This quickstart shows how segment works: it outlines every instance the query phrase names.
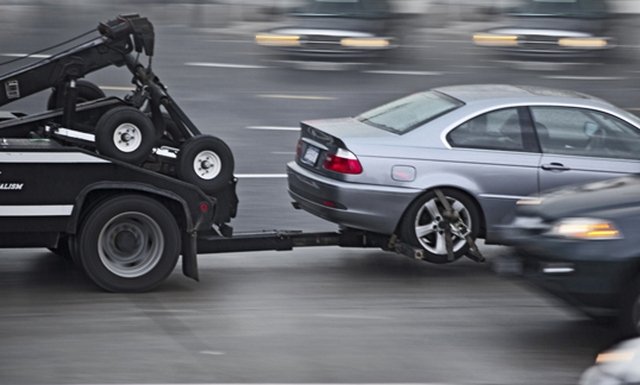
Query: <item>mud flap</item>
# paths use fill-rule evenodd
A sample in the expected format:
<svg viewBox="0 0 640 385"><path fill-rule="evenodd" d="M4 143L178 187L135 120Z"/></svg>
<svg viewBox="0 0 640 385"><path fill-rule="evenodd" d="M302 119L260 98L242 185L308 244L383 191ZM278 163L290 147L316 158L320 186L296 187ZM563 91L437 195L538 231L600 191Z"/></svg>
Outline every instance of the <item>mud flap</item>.
<svg viewBox="0 0 640 385"><path fill-rule="evenodd" d="M182 264L183 274L188 277L194 279L195 281L199 281L198 267L197 260L197 232L184 232L182 236Z"/></svg>

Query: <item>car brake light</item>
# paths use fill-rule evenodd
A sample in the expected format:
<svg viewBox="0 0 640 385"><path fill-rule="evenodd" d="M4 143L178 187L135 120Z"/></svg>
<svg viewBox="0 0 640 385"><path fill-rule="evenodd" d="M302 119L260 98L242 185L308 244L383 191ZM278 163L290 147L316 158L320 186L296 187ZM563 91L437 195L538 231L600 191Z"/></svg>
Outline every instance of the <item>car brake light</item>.
<svg viewBox="0 0 640 385"><path fill-rule="evenodd" d="M361 164L355 155L349 151L342 149L338 149L335 154L327 154L326 158L324 162L323 167L328 170L340 173L347 174L358 174L362 173L363 169Z"/></svg>
<svg viewBox="0 0 640 385"><path fill-rule="evenodd" d="M303 142L301 138L297 143L296 148L296 159L300 159L302 156L302 154Z"/></svg>

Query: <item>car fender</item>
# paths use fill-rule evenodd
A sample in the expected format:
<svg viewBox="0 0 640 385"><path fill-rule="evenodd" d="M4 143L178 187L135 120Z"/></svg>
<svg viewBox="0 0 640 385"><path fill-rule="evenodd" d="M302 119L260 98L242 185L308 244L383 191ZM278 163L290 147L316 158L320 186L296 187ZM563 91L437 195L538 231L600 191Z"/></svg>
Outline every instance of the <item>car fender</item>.
<svg viewBox="0 0 640 385"><path fill-rule="evenodd" d="M423 176L422 178L418 178L412 187L418 187L424 191L420 194L417 194L412 203L423 194L436 188L445 189L452 189L460 191L466 194L477 204L481 220L481 230L480 235L484 235L486 225L485 214L484 215L485 210L479 197L480 189L478 185L471 179L460 175L445 173L438 173Z"/></svg>
<svg viewBox="0 0 640 385"><path fill-rule="evenodd" d="M198 275L196 241L195 225L186 202L177 194L173 192L142 183L101 182L90 185L84 188L77 196L67 228L67 232L75 235L81 218L81 213L88 203L87 198L90 193L99 191L138 192L153 196L165 198L175 202L181 207L184 223L180 231L182 235L182 249L183 273L187 276L197 281L199 279Z"/></svg>

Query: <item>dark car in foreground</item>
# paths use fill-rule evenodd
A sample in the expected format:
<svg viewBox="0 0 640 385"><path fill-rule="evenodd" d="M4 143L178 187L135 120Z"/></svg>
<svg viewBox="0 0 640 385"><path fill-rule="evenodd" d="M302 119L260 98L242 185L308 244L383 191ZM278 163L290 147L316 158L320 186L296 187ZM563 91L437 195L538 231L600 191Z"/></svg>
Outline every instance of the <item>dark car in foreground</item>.
<svg viewBox="0 0 640 385"><path fill-rule="evenodd" d="M537 87L489 84L442 87L410 95L353 117L302 122L296 160L287 164L289 192L298 206L311 213L345 227L388 235L396 234L401 240L425 251L425 260L446 263L467 253L466 236L485 238L486 243L498 242L496 229L515 208L516 200L555 187L606 179L640 171L640 120L635 116L600 99L576 92ZM462 221L463 229L445 220L443 200L436 195L439 189ZM449 227L454 236L452 241L454 258L448 256L446 231Z"/></svg>
<svg viewBox="0 0 640 385"><path fill-rule="evenodd" d="M516 218L509 227L505 227L503 235L506 243L514 246L517 255L522 258L524 275L535 285L568 302L593 318L602 320L617 319L621 331L625 334L640 334L640 235L640 174L561 189L537 197L524 199L519 202Z"/></svg>
<svg viewBox="0 0 640 385"><path fill-rule="evenodd" d="M278 53L277 57L283 60L316 60L320 61L343 60L354 60L374 57L396 46L395 29L395 17L389 0L306 0L303 5L291 12L286 25L258 33L255 38L257 44L271 49Z"/></svg>
<svg viewBox="0 0 640 385"><path fill-rule="evenodd" d="M474 34L473 40L476 45L493 48L513 55L531 57L586 56L604 52L615 46L615 39L611 37L612 19L606 0L523 0L521 5L509 10L502 25L483 31Z"/></svg>

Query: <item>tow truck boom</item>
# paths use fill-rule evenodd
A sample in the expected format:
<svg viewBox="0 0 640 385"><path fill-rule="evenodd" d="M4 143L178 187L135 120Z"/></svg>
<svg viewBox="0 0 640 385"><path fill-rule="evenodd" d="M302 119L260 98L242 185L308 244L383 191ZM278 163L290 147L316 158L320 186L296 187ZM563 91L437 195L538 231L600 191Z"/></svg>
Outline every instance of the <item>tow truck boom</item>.
<svg viewBox="0 0 640 385"><path fill-rule="evenodd" d="M0 81L4 84L5 92L0 93L0 107L16 100L53 87L59 87L73 80L77 80L91 73L109 66L122 66L126 64L126 56L131 54L134 50L139 53L144 51L147 56L152 57L154 50L154 33L153 26L148 20L137 15L123 15L117 19L104 23L100 23L97 30L102 36L37 62L1 76Z"/></svg>

